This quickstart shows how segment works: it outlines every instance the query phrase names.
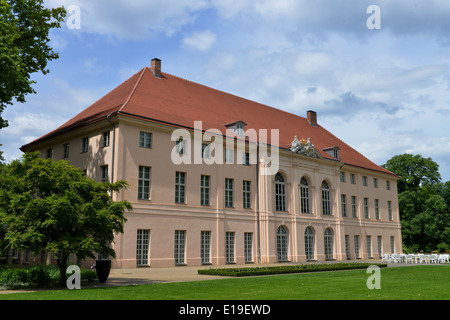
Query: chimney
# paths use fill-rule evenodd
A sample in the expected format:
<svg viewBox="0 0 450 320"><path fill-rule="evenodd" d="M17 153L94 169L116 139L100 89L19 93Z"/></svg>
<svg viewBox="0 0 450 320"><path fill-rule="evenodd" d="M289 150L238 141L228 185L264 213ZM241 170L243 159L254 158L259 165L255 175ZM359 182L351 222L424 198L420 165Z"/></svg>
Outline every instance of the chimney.
<svg viewBox="0 0 450 320"><path fill-rule="evenodd" d="M307 112L307 119L309 123L313 126L318 126L317 121L317 115L315 111L309 110Z"/></svg>
<svg viewBox="0 0 450 320"><path fill-rule="evenodd" d="M157 58L153 58L151 61L151 69L155 77L161 78L162 77L161 72L161 60Z"/></svg>

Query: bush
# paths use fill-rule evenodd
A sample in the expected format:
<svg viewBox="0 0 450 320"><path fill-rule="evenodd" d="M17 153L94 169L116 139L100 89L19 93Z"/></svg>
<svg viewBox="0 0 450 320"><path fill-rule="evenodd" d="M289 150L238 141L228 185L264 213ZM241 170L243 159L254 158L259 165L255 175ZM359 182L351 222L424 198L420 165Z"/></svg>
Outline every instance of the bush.
<svg viewBox="0 0 450 320"><path fill-rule="evenodd" d="M443 242L437 245L437 249L439 253L443 253L447 252L450 248L450 246Z"/></svg>
<svg viewBox="0 0 450 320"><path fill-rule="evenodd" d="M386 267L387 264L356 263L355 263L331 263L327 264L309 264L295 265L277 266L255 267L231 268L219 268L199 269L198 274L216 275L223 276L234 276L238 277L243 276L269 275L293 273L311 272L340 270L359 269L364 269L372 265L376 265L380 267Z"/></svg>
<svg viewBox="0 0 450 320"><path fill-rule="evenodd" d="M34 287L44 287L56 285L59 283L60 275L59 269L55 266L36 265L28 268L8 267L4 267L0 268L0 287L7 288ZM81 268L81 279L83 280L96 279L96 274L95 270Z"/></svg>

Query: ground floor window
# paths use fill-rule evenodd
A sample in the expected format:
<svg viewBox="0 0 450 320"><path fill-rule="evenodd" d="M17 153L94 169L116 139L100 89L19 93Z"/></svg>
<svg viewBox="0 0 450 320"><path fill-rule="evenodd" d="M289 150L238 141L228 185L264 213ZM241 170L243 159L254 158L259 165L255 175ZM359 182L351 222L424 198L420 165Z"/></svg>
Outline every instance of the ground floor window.
<svg viewBox="0 0 450 320"><path fill-rule="evenodd" d="M378 254L380 258L382 255L382 236L378 236L377 238L378 246Z"/></svg>
<svg viewBox="0 0 450 320"><path fill-rule="evenodd" d="M175 264L185 264L185 243L186 231L184 230L175 230L175 243L174 252Z"/></svg>
<svg viewBox="0 0 450 320"><path fill-rule="evenodd" d="M349 235L345 235L345 247L346 257L348 261L350 258L349 243Z"/></svg>
<svg viewBox="0 0 450 320"><path fill-rule="evenodd" d="M235 243L234 245L235 239L235 233L233 232L226 232L226 263L234 263L235 261L235 251L234 253L235 247Z"/></svg>
<svg viewBox="0 0 450 320"><path fill-rule="evenodd" d="M371 258L372 256L372 250L371 237L369 234L367 237L366 235L367 249L368 257Z"/></svg>
<svg viewBox="0 0 450 320"><path fill-rule="evenodd" d="M333 233L331 229L327 228L325 231L324 237L325 251L325 255L326 259L333 259Z"/></svg>
<svg viewBox="0 0 450 320"><path fill-rule="evenodd" d="M355 258L358 259L360 258L359 247L359 237L360 236L356 235L354 237L355 254Z"/></svg>
<svg viewBox="0 0 450 320"><path fill-rule="evenodd" d="M136 262L137 266L148 266L149 264L148 258L149 256L149 230L137 230L137 236L136 257Z"/></svg>
<svg viewBox="0 0 450 320"><path fill-rule="evenodd" d="M277 230L277 251L278 261L288 261L288 233L285 227L284 226L280 226Z"/></svg>
<svg viewBox="0 0 450 320"><path fill-rule="evenodd" d="M253 262L253 249L252 251L253 246L252 241L253 243L253 233L246 232L245 234L244 232L244 246L245 262Z"/></svg>
<svg viewBox="0 0 450 320"><path fill-rule="evenodd" d="M201 231L201 263L209 263L211 262L210 255L210 248L211 236L211 232L209 231Z"/></svg>
<svg viewBox="0 0 450 320"><path fill-rule="evenodd" d="M307 227L305 231L305 249L306 259L309 260L313 260L314 258L314 232L311 227Z"/></svg>

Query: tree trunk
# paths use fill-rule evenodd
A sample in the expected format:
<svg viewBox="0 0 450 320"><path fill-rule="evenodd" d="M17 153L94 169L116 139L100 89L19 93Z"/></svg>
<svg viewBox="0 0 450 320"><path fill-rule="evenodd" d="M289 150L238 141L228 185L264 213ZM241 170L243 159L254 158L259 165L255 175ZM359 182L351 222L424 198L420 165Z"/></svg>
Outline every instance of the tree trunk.
<svg viewBox="0 0 450 320"><path fill-rule="evenodd" d="M67 264L68 254L61 253L58 255L57 262L60 272L60 286L64 287L65 285L66 287L66 274Z"/></svg>

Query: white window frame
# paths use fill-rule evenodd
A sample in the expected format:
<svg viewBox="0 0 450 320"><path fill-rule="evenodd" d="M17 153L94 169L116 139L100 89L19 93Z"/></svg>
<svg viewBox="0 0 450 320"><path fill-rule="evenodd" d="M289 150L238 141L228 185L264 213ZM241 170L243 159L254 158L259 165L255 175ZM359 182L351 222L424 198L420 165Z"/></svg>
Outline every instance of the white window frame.
<svg viewBox="0 0 450 320"><path fill-rule="evenodd" d="M175 265L184 265L186 260L185 250L186 246L186 231L184 230L175 230L174 252L174 254Z"/></svg>
<svg viewBox="0 0 450 320"><path fill-rule="evenodd" d="M138 229L137 232L137 236L136 257L136 265L139 266L148 266L149 264L149 253L150 245L149 247L150 239L150 230Z"/></svg>
<svg viewBox="0 0 450 320"><path fill-rule="evenodd" d="M151 167L143 166L139 166L138 171L139 169L138 178L138 199L141 200L150 200L151 182Z"/></svg>

